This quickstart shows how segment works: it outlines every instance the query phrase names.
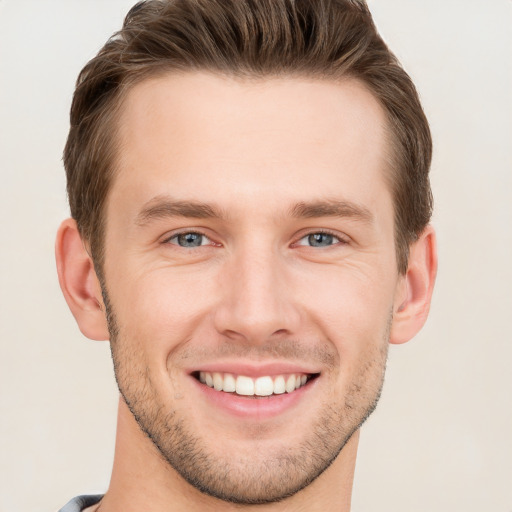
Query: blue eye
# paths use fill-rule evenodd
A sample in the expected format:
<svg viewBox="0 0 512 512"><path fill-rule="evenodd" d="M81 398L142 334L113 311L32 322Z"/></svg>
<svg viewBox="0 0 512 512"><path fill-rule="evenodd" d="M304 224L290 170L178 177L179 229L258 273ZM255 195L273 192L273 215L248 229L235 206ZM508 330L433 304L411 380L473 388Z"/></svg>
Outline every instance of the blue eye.
<svg viewBox="0 0 512 512"><path fill-rule="evenodd" d="M298 245L304 246L319 247L328 247L336 244L342 242L339 238L329 233L323 232L318 232L307 235L299 240Z"/></svg>
<svg viewBox="0 0 512 512"><path fill-rule="evenodd" d="M209 245L210 241L206 236L200 233L194 232L183 232L185 233L180 233L169 238L168 243L180 246L186 248L192 248L199 247L205 245Z"/></svg>

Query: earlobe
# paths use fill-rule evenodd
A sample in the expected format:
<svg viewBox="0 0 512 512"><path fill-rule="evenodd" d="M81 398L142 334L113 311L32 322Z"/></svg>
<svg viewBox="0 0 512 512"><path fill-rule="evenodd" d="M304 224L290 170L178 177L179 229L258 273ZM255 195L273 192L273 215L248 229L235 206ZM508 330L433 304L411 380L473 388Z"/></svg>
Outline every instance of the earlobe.
<svg viewBox="0 0 512 512"><path fill-rule="evenodd" d="M390 342L396 344L404 343L416 335L423 326L428 316L437 270L437 251L434 227L428 225L416 241L411 245L410 250L408 268L406 275L402 277L396 297L394 308L393 320L390 337Z"/></svg>
<svg viewBox="0 0 512 512"><path fill-rule="evenodd" d="M92 260L85 248L79 233L76 223L73 219L66 219L60 226L57 234L55 250L58 276L61 289L68 305L82 333L89 338L95 340L109 340L109 335L101 293L101 289Z"/></svg>

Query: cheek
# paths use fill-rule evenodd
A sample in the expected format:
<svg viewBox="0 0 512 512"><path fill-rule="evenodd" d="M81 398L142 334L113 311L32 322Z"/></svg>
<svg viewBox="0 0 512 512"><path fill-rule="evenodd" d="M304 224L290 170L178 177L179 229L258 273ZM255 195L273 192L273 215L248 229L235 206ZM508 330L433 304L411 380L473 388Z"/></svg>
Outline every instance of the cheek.
<svg viewBox="0 0 512 512"><path fill-rule="evenodd" d="M346 271L346 269L338 269L329 276L325 276L322 281L325 285L316 288L314 293L309 294L305 308L312 322L321 328L325 337L336 346L342 360L352 361L359 358L361 354L376 347L380 347L387 342L386 336L388 332L393 301L393 284L391 280L373 278L373 275ZM311 283L315 282L314 277Z"/></svg>
<svg viewBox="0 0 512 512"><path fill-rule="evenodd" d="M163 269L149 270L127 280L118 280L118 286L113 291L112 298L120 329L124 336L135 342L144 344L146 352L160 353L172 350L179 344L186 341L202 321L211 304L211 298L215 294L210 279L201 279L188 275L186 271L177 272L173 269Z"/></svg>
<svg viewBox="0 0 512 512"><path fill-rule="evenodd" d="M339 365L328 375L332 398L342 407L347 407L346 414L352 414L358 419L370 405L376 401L382 385L387 356L392 305L392 294L389 287L370 285L370 281L364 283L359 280L346 276L343 280L333 284L320 299L312 303L310 311L314 311L314 323L321 328L321 336L333 345L339 357Z"/></svg>

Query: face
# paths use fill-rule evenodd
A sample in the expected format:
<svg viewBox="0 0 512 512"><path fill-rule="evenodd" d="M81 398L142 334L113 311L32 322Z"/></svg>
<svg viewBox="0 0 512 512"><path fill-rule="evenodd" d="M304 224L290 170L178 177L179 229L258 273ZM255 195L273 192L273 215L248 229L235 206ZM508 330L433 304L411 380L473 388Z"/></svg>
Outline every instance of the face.
<svg viewBox="0 0 512 512"><path fill-rule="evenodd" d="M291 78L243 81L190 72L145 81L129 91L120 120L121 147L117 172L108 200L106 218L104 299L110 315L111 345L120 392L140 425L173 469L199 490L228 501L247 503L277 502L308 485L329 466L374 407L382 385L392 313L402 278L398 275L395 256L392 199L386 184L385 116L376 100L356 81L338 83Z"/></svg>

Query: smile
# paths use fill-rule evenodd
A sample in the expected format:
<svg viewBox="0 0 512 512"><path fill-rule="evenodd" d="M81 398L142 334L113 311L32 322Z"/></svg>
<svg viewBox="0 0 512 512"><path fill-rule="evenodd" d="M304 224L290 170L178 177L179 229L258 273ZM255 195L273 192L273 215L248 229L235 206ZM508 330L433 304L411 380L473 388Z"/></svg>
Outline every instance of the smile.
<svg viewBox="0 0 512 512"><path fill-rule="evenodd" d="M319 375L317 374L307 374L303 373L285 374L270 376L262 376L255 378L243 375L236 375L228 373L200 371L196 373L195 377L203 384L215 390L247 397L267 397L273 395L280 395L286 393L292 393L296 390L306 385L312 379Z"/></svg>

